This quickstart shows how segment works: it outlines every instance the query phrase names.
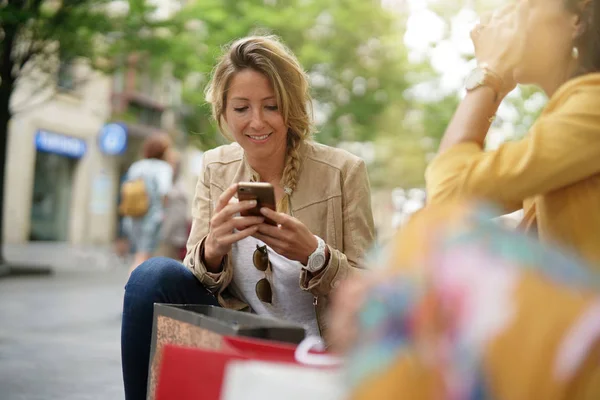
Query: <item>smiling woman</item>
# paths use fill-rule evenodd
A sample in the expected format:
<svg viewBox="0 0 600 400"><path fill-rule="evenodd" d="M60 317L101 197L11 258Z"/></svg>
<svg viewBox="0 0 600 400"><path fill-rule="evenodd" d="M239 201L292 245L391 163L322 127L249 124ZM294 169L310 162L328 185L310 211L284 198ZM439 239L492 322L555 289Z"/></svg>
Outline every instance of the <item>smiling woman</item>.
<svg viewBox="0 0 600 400"><path fill-rule="evenodd" d="M206 94L221 132L236 143L216 148L205 153L192 211L193 219L184 265L164 258L151 259L137 268L131 276L126 288L122 330L123 371L127 399L145 399L153 303L207 304L248 311L303 324L308 334L321 335L330 343L336 339L329 335L323 322L329 296L342 280L362 267L361 259L374 240L374 226L370 200L370 187L364 161L343 150L320 145L312 141L311 99L306 75L295 56L274 36L256 36L242 39L233 43L218 62ZM254 207L256 202L234 200L239 182L269 182L274 188L278 211L262 208L262 216L243 216L244 211ZM265 216L276 222L276 227L265 222Z"/></svg>

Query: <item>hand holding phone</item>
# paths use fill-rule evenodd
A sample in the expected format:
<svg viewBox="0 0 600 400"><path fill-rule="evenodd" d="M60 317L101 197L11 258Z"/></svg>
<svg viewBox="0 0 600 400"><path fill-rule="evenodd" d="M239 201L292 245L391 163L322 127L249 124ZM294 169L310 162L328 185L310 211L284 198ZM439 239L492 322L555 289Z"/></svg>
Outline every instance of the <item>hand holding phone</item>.
<svg viewBox="0 0 600 400"><path fill-rule="evenodd" d="M240 211L240 216L255 218L259 216L264 218L264 223L257 225L257 232L252 235L263 242L276 252L290 260L294 260L306 265L310 255L318 248L318 242L316 238L304 223L290 215L276 212L276 204L274 188L270 183L240 182L237 190L239 202L256 201L256 207L247 207ZM330 255L326 249L326 261Z"/></svg>
<svg viewBox="0 0 600 400"><path fill-rule="evenodd" d="M202 260L210 272L219 272L222 267L222 262L223 258L231 249L232 244L237 242L256 233L260 224L264 223L265 219L263 215L245 217L237 215L246 214L245 210L253 208L257 205L256 200L248 201L232 201L238 189L238 184L233 184L223 192L216 202L214 211L209 226L209 232L205 240L202 256Z"/></svg>
<svg viewBox="0 0 600 400"><path fill-rule="evenodd" d="M272 184L261 182L239 182L237 190L237 195L240 202L244 201L255 200L256 202L256 206L252 208L240 211L240 216L253 216L265 218L265 223L276 226L278 224L271 219L264 216L260 211L263 206L276 212L276 205L274 189Z"/></svg>

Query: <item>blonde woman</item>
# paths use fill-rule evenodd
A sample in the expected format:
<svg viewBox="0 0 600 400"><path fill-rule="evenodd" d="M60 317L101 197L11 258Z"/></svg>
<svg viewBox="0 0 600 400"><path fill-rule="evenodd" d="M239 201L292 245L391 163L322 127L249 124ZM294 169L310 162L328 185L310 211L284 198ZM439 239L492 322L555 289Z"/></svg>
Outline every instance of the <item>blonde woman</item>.
<svg viewBox="0 0 600 400"><path fill-rule="evenodd" d="M347 152L318 144L310 140L312 132L309 89L306 75L293 54L274 37L257 36L241 39L232 44L217 65L207 91L207 100L212 106L213 115L223 134L236 142L206 152L192 207L193 225L187 245L187 254L183 265L165 258L150 259L135 270L126 286L122 330L122 354L126 399L145 399L153 303L189 303L218 305L284 319L305 325L309 334L326 334L322 321L331 290L359 265L359 260L374 240L374 226L370 201L370 190L365 163ZM268 182L274 186L278 212L263 209L263 215L279 223L276 227L264 223L264 217L240 217L239 213L254 206L251 202L236 202L234 198L238 181ZM261 280L270 290L270 297L256 288ZM268 264L268 274L260 270Z"/></svg>

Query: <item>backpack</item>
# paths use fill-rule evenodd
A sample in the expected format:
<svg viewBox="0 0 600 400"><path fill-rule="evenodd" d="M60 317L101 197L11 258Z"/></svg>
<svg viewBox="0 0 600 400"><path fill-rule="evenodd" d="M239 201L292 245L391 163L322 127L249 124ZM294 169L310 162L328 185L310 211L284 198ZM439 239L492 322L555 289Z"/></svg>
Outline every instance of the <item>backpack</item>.
<svg viewBox="0 0 600 400"><path fill-rule="evenodd" d="M136 218L143 217L149 210L151 201L148 189L145 181L142 177L124 182L121 186L121 200L119 206L119 212L121 216L124 216Z"/></svg>

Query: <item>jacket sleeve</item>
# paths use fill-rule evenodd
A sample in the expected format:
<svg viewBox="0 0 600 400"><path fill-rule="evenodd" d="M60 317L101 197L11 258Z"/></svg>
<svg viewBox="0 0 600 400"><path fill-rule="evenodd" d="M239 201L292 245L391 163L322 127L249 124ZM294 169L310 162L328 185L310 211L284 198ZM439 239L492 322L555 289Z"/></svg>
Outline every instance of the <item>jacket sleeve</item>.
<svg viewBox="0 0 600 400"><path fill-rule="evenodd" d="M472 142L458 144L437 156L428 167L426 177L429 204L466 199L485 200L501 205L508 211L514 211L516 205L521 204L526 198L553 191L600 173L600 122L599 101L590 93L576 93L555 111L539 118L525 138L519 141L506 143L494 151L484 152L480 146Z"/></svg>
<svg viewBox="0 0 600 400"><path fill-rule="evenodd" d="M196 187L192 208L192 228L187 243L187 252L184 261L184 265L189 268L202 284L213 293L220 293L228 284L231 280L232 276L231 255L226 255L223 261L223 270L218 273L214 273L208 272L203 262L201 256L205 240L209 231L209 226L213 211L214 203L218 199L212 199L210 192L210 170L205 156L203 162L203 170L199 177Z"/></svg>
<svg viewBox="0 0 600 400"><path fill-rule="evenodd" d="M360 268L365 268L360 262L373 243L375 230L371 205L371 194L365 161L359 160L350 169L347 176L343 177L342 198L343 238L343 252L329 246L330 258L327 265L315 275L303 269L301 275L300 282L302 289L309 291L315 296L326 295L350 274L358 273Z"/></svg>

